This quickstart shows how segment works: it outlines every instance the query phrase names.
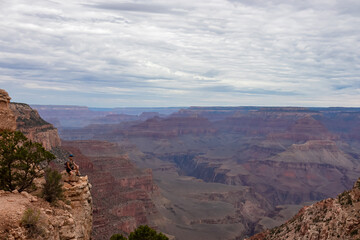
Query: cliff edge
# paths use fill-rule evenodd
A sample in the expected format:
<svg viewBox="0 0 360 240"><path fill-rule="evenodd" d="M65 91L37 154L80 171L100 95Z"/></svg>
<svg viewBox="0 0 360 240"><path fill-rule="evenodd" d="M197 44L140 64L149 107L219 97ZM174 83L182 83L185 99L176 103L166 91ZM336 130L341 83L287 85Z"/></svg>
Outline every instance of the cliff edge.
<svg viewBox="0 0 360 240"><path fill-rule="evenodd" d="M343 192L336 198L330 198L302 208L294 217L284 224L280 226L255 235L247 240L264 240L287 239L344 239L353 240L360 239L360 177L351 190Z"/></svg>

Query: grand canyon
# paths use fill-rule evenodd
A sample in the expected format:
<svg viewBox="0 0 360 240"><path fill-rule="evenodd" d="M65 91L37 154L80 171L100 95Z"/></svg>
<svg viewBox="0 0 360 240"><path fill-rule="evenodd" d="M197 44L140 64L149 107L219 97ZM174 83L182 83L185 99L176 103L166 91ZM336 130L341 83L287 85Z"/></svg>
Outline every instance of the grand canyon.
<svg viewBox="0 0 360 240"><path fill-rule="evenodd" d="M310 108L288 107L201 107L148 109L130 108L92 109L88 107L32 105L46 121L52 123L58 128L61 141L61 152L65 157L68 152L74 154L83 174L88 175L91 183L94 209L93 239L108 239L114 233L127 234L138 226L146 224L166 234L171 239L242 239L283 224L305 206L324 199L334 197L353 186L360 174L360 108Z"/></svg>

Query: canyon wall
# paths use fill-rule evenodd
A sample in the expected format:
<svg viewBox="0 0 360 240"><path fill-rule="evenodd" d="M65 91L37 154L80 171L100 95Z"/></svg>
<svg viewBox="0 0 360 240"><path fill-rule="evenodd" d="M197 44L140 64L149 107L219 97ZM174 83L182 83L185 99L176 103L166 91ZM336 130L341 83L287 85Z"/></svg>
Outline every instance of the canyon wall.
<svg viewBox="0 0 360 240"><path fill-rule="evenodd" d="M57 129L51 124L42 119L36 110L32 109L29 105L22 103L10 103L10 108L14 114L16 118L16 129L22 132L30 139L43 145L45 149L50 150L61 145L61 142L58 133Z"/></svg>
<svg viewBox="0 0 360 240"><path fill-rule="evenodd" d="M93 184L92 193L94 201L94 216L93 239L109 239L111 235L117 233L128 234L140 225L150 224L148 218L157 214L157 210L152 200L152 195L158 194L158 189L153 181L151 169L141 170L137 168L120 148L116 144L102 141L64 141L62 145L63 148L75 155L75 161L80 167L81 174L87 174L90 180Z"/></svg>

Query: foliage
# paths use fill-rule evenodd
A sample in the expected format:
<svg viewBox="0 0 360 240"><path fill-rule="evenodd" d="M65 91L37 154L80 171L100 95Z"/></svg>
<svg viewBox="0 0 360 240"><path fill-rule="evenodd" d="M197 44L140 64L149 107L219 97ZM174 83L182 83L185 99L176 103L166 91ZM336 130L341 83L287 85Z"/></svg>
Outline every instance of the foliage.
<svg viewBox="0 0 360 240"><path fill-rule="evenodd" d="M351 192L349 191L344 191L342 194L338 195L338 199L340 204L343 205L351 205L353 204L352 201L351 197L349 193Z"/></svg>
<svg viewBox="0 0 360 240"><path fill-rule="evenodd" d="M128 240L167 240L169 239L164 235L161 233L157 233L157 232L146 225L144 226L139 226L134 232L130 233Z"/></svg>
<svg viewBox="0 0 360 240"><path fill-rule="evenodd" d="M44 186L43 193L43 198L47 201L51 203L63 197L63 184L61 180L62 176L61 175L58 171L54 169L48 168L45 172L45 183L42 185Z"/></svg>
<svg viewBox="0 0 360 240"><path fill-rule="evenodd" d="M153 229L146 225L144 226L140 226L132 232L130 234L128 238L128 240L170 240L164 234L160 233L158 233ZM119 234L115 234L109 239L112 240L127 240L126 238Z"/></svg>
<svg viewBox="0 0 360 240"><path fill-rule="evenodd" d="M22 226L26 227L27 228L35 227L38 223L40 216L40 211L32 208L27 208L24 213L21 222Z"/></svg>
<svg viewBox="0 0 360 240"><path fill-rule="evenodd" d="M44 149L40 143L36 143L29 140L22 133L18 131L13 132L9 131L2 131L0 134L0 189L8 191L12 191L16 189L20 192L28 188L33 185L33 180L36 178L41 176L39 171L40 169L40 164L45 161L50 161L56 158L54 155Z"/></svg>
<svg viewBox="0 0 360 240"><path fill-rule="evenodd" d="M353 236L358 234L358 229L353 229L355 230L351 231L350 235Z"/></svg>
<svg viewBox="0 0 360 240"><path fill-rule="evenodd" d="M119 234L115 234L111 236L110 240L126 240L128 239L123 236L124 235Z"/></svg>
<svg viewBox="0 0 360 240"><path fill-rule="evenodd" d="M43 227L41 223L41 214L39 210L38 209L28 208L24 211L24 213L21 221L21 225L26 228L29 236L32 237L40 235L44 233Z"/></svg>

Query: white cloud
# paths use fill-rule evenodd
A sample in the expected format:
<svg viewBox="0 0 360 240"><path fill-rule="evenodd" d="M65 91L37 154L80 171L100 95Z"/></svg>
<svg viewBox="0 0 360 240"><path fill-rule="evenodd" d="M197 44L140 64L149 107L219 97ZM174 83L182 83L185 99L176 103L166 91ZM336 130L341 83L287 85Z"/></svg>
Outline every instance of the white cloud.
<svg viewBox="0 0 360 240"><path fill-rule="evenodd" d="M166 1L160 0L116 2L101 0L86 1L78 0L49 1L41 0L30 3L25 0L12 1L7 0L0 2L0 12L5 18L0 23L0 81L3 88L10 88L12 97L26 102L24 91L37 91L30 100L38 103L48 96L52 104L62 104L62 99L49 97L68 91L75 104L83 102L95 102L99 107L112 102L104 100L110 95L115 99L114 104L133 104L134 97L138 106L154 103L162 106L207 105L278 105L282 103L308 106L353 105L359 101L360 55L360 4L356 1L347 0L343 1L297 1L273 0L264 2L259 0L211 0L207 2L183 0ZM24 83L16 87L15 82ZM97 101L86 101L92 97ZM98 101L102 96L104 101ZM36 99L36 95L43 96Z"/></svg>

